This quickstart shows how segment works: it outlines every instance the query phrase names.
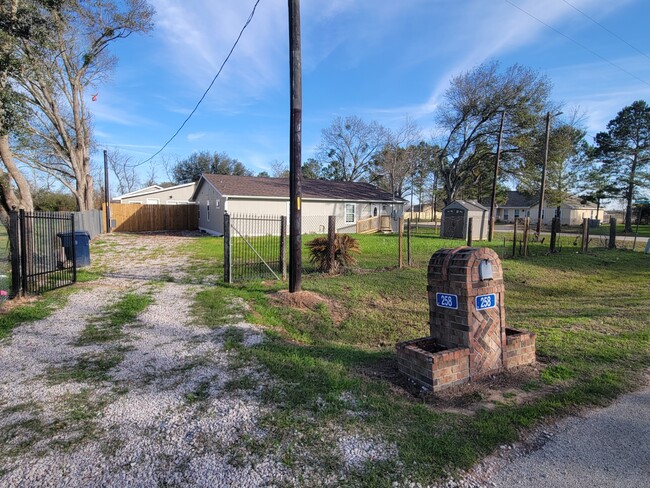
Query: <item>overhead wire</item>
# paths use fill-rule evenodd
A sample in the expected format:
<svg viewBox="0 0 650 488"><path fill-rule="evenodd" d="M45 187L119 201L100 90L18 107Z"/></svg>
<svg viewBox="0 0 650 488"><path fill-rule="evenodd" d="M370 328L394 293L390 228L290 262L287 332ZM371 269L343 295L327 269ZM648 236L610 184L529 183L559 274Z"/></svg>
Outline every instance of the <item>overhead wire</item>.
<svg viewBox="0 0 650 488"><path fill-rule="evenodd" d="M639 77L621 66L610 60L583 44L560 31L514 3L509 0L504 0L504 1L540 23L560 35L577 45L583 49L630 76L643 84L650 86L650 83Z"/></svg>
<svg viewBox="0 0 650 488"><path fill-rule="evenodd" d="M650 59L650 56L636 47L614 32L599 22L577 7L568 1L566 0L561 0L566 4L581 14L592 22L600 27L604 30L642 55L649 59Z"/></svg>
<svg viewBox="0 0 650 488"><path fill-rule="evenodd" d="M257 7L261 0L256 0L251 12L239 33L235 41L216 74L212 79L209 85L200 98L190 113L175 132L163 145L158 151L148 158L135 165L137 167L150 161L164 150L176 137L181 131L197 110L211 89L221 73L224 67L230 58L239 42L244 32L254 17Z"/></svg>

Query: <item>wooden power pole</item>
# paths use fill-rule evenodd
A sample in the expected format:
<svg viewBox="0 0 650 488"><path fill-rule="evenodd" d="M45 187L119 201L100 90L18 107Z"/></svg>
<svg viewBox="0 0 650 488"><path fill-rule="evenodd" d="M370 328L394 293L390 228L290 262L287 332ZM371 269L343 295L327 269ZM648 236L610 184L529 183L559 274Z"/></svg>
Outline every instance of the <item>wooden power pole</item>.
<svg viewBox="0 0 650 488"><path fill-rule="evenodd" d="M104 164L104 179L105 193L104 197L105 201L105 211L106 229L106 233L111 233L111 224L110 201L109 179L108 164L108 159L107 150L103 150Z"/></svg>
<svg viewBox="0 0 650 488"><path fill-rule="evenodd" d="M289 35L290 57L290 170L289 178L290 182L290 223L289 270L289 292L292 293L301 291L302 244L301 239L301 185L302 181L301 168L301 136L302 114L302 80L301 57L300 20L300 0L289 0Z"/></svg>

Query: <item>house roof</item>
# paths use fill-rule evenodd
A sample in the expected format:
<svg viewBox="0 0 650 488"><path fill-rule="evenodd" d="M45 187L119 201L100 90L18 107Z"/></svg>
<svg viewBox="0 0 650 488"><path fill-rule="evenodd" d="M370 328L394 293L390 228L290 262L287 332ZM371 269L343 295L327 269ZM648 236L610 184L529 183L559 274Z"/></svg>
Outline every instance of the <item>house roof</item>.
<svg viewBox="0 0 650 488"><path fill-rule="evenodd" d="M271 178L208 174L204 174L194 192L192 200L196 197L203 181L206 181L225 196L289 198L289 178ZM368 183L302 179L302 199L309 199L376 201L404 201L399 198L393 198L392 194Z"/></svg>
<svg viewBox="0 0 650 488"><path fill-rule="evenodd" d="M523 193L516 191L507 191L507 199L505 203L497 205L500 208L508 208L512 207L521 208L527 208L532 206L537 203L537 199L533 196Z"/></svg>
<svg viewBox="0 0 650 488"><path fill-rule="evenodd" d="M130 198L140 197L162 192L179 189L192 186L196 184L194 181L190 183L182 184L174 186L167 187L163 187L158 185L154 185L138 190L115 197L113 197L113 200L118 200Z"/></svg>

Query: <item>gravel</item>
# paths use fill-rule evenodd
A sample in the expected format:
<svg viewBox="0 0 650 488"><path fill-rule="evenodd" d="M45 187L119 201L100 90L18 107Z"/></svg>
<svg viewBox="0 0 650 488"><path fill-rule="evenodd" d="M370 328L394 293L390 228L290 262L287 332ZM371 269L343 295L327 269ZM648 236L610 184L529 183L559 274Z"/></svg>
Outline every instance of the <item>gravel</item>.
<svg viewBox="0 0 650 488"><path fill-rule="evenodd" d="M159 281L169 276L184 277L177 247L185 242L182 236L133 236L114 235L102 237L105 249L93 263L107 272L107 278L79 286L85 288L71 295L67 304L46 319L18 327L0 346L0 486L113 487L170 486L338 486L350 471L363 471L365 463L391 458L396 452L378 437L357 432L327 431L320 434L324 440L316 447L298 436L286 445L271 437L262 420L274 414L273 407L262 401L263 390L274 383L265 370L252 362L243 363L224 348L224 331L203 326L191 315L192 297L205 286ZM81 346L75 343L88 323L102 319L105 308L127 293L150 293L155 301L131 324L123 325L123 336L115 341ZM85 361L94 361L107 356L118 357L117 364L106 369L104 377L89 379L61 376L59 372L73 370ZM263 343L264 335L260 328L235 316L228 326L240 329L243 345L250 347ZM339 459L340 469L329 465L326 473L317 464L321 458ZM230 386L243 378L250 387L243 389ZM290 450L294 460L289 464L284 457ZM331 453L317 452L325 445L330 446Z"/></svg>

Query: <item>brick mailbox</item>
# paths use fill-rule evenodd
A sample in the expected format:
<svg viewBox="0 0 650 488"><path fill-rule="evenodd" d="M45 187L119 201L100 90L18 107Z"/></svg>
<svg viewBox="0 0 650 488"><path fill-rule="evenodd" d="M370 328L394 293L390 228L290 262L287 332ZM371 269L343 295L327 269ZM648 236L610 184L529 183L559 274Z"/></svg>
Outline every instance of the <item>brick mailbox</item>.
<svg viewBox="0 0 650 488"><path fill-rule="evenodd" d="M460 247L455 249L441 249L431 256L428 269L429 336L397 344L398 369L421 386L437 391L513 367L535 362L535 334L506 327L504 302L505 292L501 262L495 252L487 248Z"/></svg>

